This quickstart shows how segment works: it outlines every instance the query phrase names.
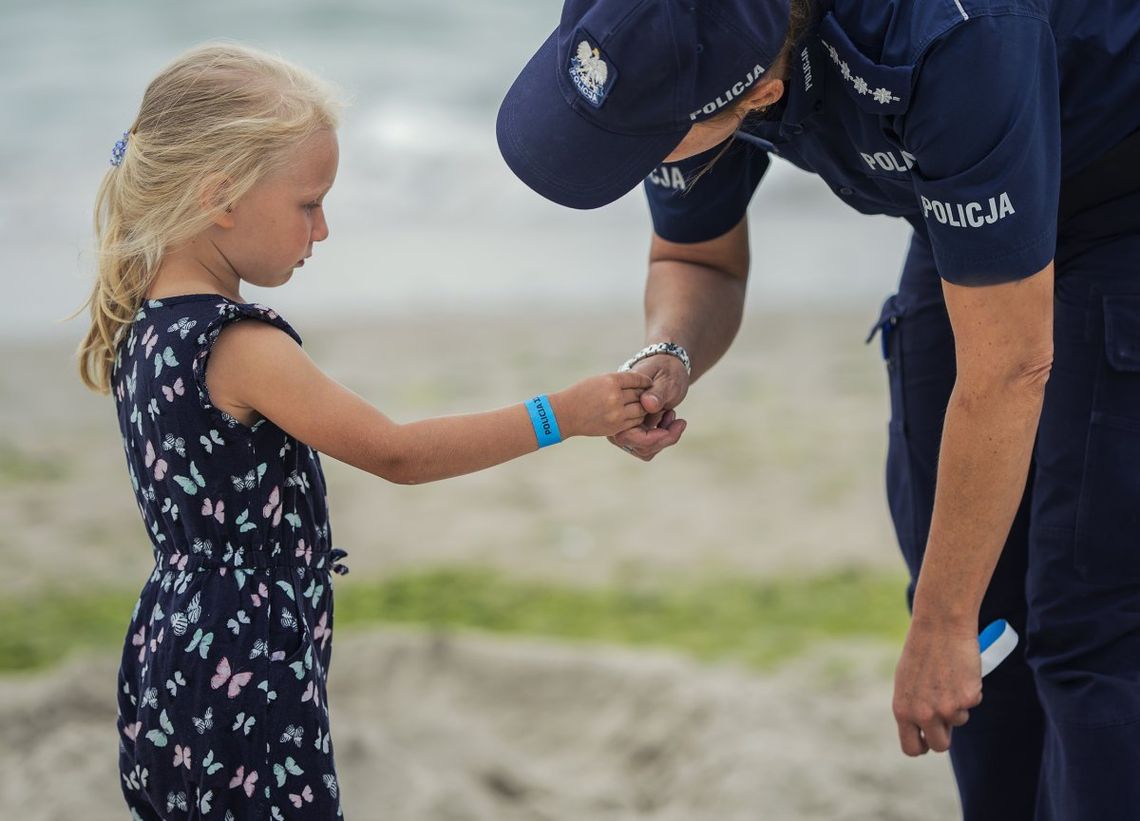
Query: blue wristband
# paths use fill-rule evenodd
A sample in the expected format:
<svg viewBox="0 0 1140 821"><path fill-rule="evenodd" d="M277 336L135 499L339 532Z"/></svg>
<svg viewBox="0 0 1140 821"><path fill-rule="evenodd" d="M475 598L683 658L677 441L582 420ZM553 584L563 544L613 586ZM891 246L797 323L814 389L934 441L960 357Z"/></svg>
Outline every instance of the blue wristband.
<svg viewBox="0 0 1140 821"><path fill-rule="evenodd" d="M556 444L563 440L552 408L547 395L539 395L525 403L537 438L539 448Z"/></svg>

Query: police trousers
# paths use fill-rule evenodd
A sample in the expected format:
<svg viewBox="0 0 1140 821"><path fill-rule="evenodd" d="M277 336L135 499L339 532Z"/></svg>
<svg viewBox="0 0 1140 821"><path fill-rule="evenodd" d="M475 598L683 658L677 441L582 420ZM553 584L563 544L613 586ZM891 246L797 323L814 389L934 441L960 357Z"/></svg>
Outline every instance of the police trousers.
<svg viewBox="0 0 1140 821"><path fill-rule="evenodd" d="M1023 638L1015 653L985 680L982 701L966 725L954 730L950 755L966 821L1135 821L1140 818L1140 232L1140 192L1083 212L1062 225L1055 264L1054 362L1046 389L1034 454L1021 505L981 607L979 628L996 618L1006 618ZM955 377L953 338L929 243L916 233L897 294L886 301L878 325L889 378L891 405L886 479L892 519L911 578L907 601L911 601L929 530L943 418Z"/></svg>

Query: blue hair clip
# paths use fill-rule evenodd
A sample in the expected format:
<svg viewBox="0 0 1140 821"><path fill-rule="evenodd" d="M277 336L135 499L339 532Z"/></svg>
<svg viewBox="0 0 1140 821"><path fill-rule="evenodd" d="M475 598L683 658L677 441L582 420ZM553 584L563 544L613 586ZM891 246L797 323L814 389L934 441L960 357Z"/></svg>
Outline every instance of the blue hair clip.
<svg viewBox="0 0 1140 821"><path fill-rule="evenodd" d="M115 142L110 160L110 164L115 167L119 167L123 160L127 146L130 132L123 132L122 138Z"/></svg>

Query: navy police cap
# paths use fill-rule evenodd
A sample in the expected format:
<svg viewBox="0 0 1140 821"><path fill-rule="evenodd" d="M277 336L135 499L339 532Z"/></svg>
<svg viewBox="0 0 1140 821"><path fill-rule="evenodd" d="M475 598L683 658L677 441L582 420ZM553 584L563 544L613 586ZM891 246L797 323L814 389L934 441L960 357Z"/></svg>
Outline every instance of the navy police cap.
<svg viewBox="0 0 1140 821"><path fill-rule="evenodd" d="M532 189L554 202L576 208L595 208L612 202L638 185L679 143L694 124L713 117L754 85L776 57L786 34L789 17L788 0L566 0L559 25L522 70L501 104L497 124L498 145L509 167Z"/></svg>

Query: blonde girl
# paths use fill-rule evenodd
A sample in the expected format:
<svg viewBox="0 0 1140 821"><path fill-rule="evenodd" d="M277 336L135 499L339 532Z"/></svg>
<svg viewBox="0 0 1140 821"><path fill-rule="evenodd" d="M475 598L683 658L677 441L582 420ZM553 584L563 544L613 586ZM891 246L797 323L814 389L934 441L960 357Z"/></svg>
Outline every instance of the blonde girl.
<svg viewBox="0 0 1140 821"><path fill-rule="evenodd" d="M140 595L125 643L118 684L120 765L124 795L135 819L329 819L341 815L326 701L333 615L330 573L345 571L331 537L319 451L392 481L411 485L487 468L574 435L614 435L643 421L639 395L651 380L633 372L596 376L557 393L489 412L398 424L325 375L304 352L294 329L272 309L242 300L242 283L272 288L287 282L329 232L322 204L337 174L338 104L324 82L285 61L239 45L207 45L180 56L150 83L135 121L117 144L96 204L99 274L90 302L92 324L79 352L81 377L90 388L114 394L131 482L157 561Z"/></svg>

